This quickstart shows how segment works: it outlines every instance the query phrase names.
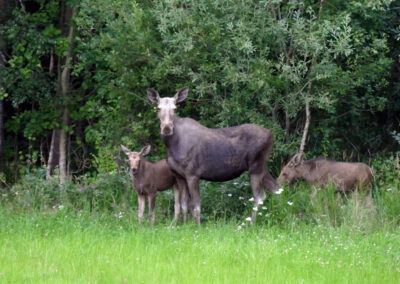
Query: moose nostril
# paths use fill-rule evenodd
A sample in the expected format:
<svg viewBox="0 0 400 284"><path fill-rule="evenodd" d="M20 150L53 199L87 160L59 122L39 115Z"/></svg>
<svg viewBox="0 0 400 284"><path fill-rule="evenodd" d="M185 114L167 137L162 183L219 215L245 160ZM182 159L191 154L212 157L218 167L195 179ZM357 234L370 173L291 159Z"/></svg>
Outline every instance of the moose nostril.
<svg viewBox="0 0 400 284"><path fill-rule="evenodd" d="M166 135L170 135L172 133L172 129L169 127L165 127L162 129L162 133Z"/></svg>

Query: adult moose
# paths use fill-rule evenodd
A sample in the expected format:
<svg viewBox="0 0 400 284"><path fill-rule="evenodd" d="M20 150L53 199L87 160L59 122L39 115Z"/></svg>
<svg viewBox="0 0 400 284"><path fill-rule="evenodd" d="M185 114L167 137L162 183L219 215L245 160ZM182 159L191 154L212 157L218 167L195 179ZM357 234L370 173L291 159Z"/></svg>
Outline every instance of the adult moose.
<svg viewBox="0 0 400 284"><path fill-rule="evenodd" d="M133 186L137 193L138 197L138 217L139 221L142 221L145 207L145 200L147 196L149 206L148 217L151 221L151 225L154 226L155 218L153 213L155 206L155 201L157 192L166 190L172 187L174 188L175 201L174 208L174 221L177 222L181 212L184 224L185 223L187 210L187 193L185 181L181 178L176 176L170 169L165 159L155 162L149 161L143 157L149 154L151 147L150 145L143 147L140 152L133 152L123 145L121 145L122 150L124 151L128 158L128 162L130 167L130 173Z"/></svg>
<svg viewBox="0 0 400 284"><path fill-rule="evenodd" d="M363 163L338 162L327 158L321 157L306 161L302 161L302 153L299 153L294 156L282 170L278 178L278 183L282 185L290 183L296 179L305 179L307 183L321 186L325 186L332 182L336 190L344 192L369 186L373 179L373 171L369 166Z"/></svg>
<svg viewBox="0 0 400 284"><path fill-rule="evenodd" d="M245 124L234 127L210 129L190 118L181 118L176 115L176 104L185 100L188 94L189 88L185 87L178 91L174 97L160 98L158 92L151 88L147 89L147 94L150 101L157 104L161 135L167 151L167 161L171 169L186 180L192 204L193 216L196 222L200 224L200 203L199 180L202 179L210 181L225 181L233 179L239 176L245 171L249 172L254 200L254 209L252 219L254 223L257 207L265 198L264 188L266 187L273 193L277 187L277 183L267 170L267 164L273 145L273 136L270 131L260 126L252 124Z"/></svg>

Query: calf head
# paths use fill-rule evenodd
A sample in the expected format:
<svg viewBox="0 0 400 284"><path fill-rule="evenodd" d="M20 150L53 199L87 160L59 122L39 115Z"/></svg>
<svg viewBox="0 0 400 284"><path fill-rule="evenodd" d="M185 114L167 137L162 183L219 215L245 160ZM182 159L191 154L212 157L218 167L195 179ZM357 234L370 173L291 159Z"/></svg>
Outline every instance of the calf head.
<svg viewBox="0 0 400 284"><path fill-rule="evenodd" d="M128 161L130 168L131 171L133 175L137 174L139 169L140 165L141 158L150 153L151 147L152 146L148 145L142 148L140 152L135 152L131 151L126 147L123 145L121 145L121 147L124 152L127 156L128 157Z"/></svg>
<svg viewBox="0 0 400 284"><path fill-rule="evenodd" d="M286 164L282 170L277 180L277 181L279 185L283 185L290 184L294 179L299 178L302 176L301 167L299 167L302 163L302 154L298 153L291 158L287 165Z"/></svg>
<svg viewBox="0 0 400 284"><path fill-rule="evenodd" d="M160 97L157 91L151 88L147 89L147 95L150 101L157 104L158 113L158 117L160 120L160 127L161 135L165 136L169 136L173 135L174 127L174 121L176 117L176 104L186 99L189 89L188 87L183 87L185 88L180 89L174 97L168 97L160 98Z"/></svg>

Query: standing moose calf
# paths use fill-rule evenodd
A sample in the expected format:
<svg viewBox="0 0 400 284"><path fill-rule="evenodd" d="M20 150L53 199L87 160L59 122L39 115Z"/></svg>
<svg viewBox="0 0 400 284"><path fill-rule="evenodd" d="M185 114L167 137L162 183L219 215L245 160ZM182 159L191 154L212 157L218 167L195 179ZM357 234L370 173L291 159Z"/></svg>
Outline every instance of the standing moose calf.
<svg viewBox="0 0 400 284"><path fill-rule="evenodd" d="M179 214L182 213L183 222L186 223L187 203L187 196L185 181L172 173L165 159L155 162L149 161L143 157L150 153L151 146L148 145L142 148L140 152L133 152L123 145L120 146L128 157L128 160L130 168L130 173L132 180L132 184L138 195L138 217L139 221L142 221L145 207L145 200L147 196L149 205L148 217L151 221L151 225L154 226L155 218L153 212L154 211L156 195L158 191L164 191L172 187L174 188L174 195L175 199L174 210L174 221L178 222Z"/></svg>
<svg viewBox="0 0 400 284"><path fill-rule="evenodd" d="M373 179L373 171L369 166L363 163L338 162L330 159L321 157L306 161L302 161L302 154L296 154L282 170L278 179L278 183L282 185L290 183L296 179L305 179L308 184L313 183L317 185L324 186L332 182L336 189L337 190L343 192L360 188L370 185Z"/></svg>

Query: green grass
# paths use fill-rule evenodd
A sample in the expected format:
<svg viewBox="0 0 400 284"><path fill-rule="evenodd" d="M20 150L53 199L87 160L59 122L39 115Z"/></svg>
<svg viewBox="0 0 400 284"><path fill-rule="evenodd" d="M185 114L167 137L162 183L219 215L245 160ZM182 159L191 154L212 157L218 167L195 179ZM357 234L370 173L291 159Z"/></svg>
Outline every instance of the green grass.
<svg viewBox="0 0 400 284"><path fill-rule="evenodd" d="M237 224L220 222L206 223L199 227L193 224L181 225L175 228L163 223L157 225L154 229L145 224L141 225L137 224L133 215L119 219L109 215L97 215L88 213L78 214L64 211L15 215L5 210L0 210L0 283L209 283L398 283L400 279L400 233L398 229L366 232L313 225L296 226L286 229L281 227L259 225L252 227L245 226L240 231Z"/></svg>

